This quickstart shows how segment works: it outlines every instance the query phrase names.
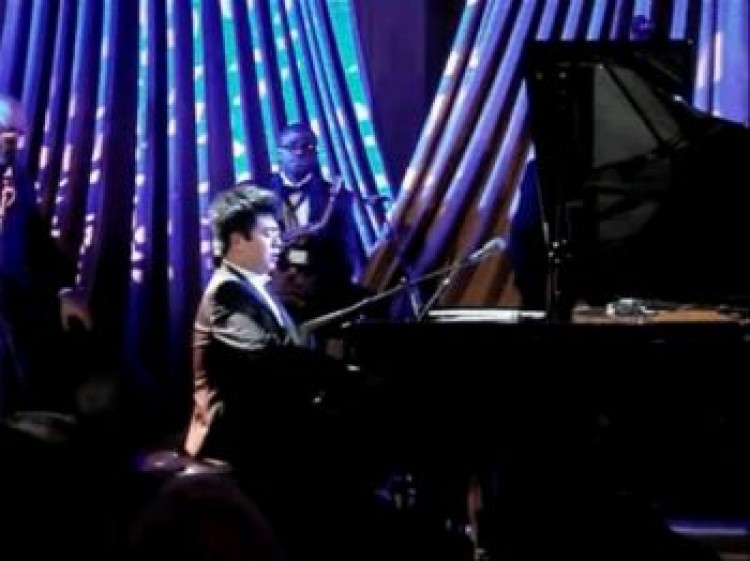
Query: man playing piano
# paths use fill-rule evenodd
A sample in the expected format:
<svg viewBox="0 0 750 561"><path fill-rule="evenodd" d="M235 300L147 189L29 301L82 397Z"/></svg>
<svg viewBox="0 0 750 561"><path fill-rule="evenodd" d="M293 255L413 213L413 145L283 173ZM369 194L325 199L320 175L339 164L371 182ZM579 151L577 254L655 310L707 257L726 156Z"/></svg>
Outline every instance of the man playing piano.
<svg viewBox="0 0 750 561"><path fill-rule="evenodd" d="M347 467L353 458L352 446L337 445L338 411L347 394L343 390L351 376L332 359L307 347L287 309L277 298L269 281L282 249L281 231L277 217L277 198L266 189L242 184L220 193L211 206L211 221L223 258L210 279L199 305L193 331L193 410L183 446L185 452L196 459L228 461L246 489L279 531L283 541L313 558L308 538L327 548L325 535L344 521L330 521L348 511L337 501L350 501L353 494L342 480L358 473ZM330 559L330 551L317 553Z"/></svg>

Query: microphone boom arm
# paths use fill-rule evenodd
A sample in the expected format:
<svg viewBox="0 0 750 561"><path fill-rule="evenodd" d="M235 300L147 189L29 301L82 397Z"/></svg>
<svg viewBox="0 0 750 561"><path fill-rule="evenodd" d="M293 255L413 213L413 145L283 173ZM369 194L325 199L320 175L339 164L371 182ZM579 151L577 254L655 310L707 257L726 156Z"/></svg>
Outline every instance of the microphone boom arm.
<svg viewBox="0 0 750 561"><path fill-rule="evenodd" d="M305 337L315 330L347 317L359 311L384 300L402 291L409 290L417 287L423 283L438 277L448 275L441 284L437 291L430 299L416 318L421 321L439 296L443 294L445 290L450 284L458 271L479 262L494 249L505 248L505 242L500 238L494 238L478 250L452 263L410 281L405 280L393 287L383 292L365 298L349 306L309 320L300 325L300 330Z"/></svg>

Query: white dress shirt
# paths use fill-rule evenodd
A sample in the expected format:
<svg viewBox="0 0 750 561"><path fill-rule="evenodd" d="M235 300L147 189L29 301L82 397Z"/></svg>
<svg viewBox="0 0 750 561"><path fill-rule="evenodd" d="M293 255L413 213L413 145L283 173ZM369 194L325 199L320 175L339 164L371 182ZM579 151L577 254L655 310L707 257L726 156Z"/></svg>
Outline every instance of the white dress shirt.
<svg viewBox="0 0 750 561"><path fill-rule="evenodd" d="M289 203L293 206L297 224L298 227L303 227L308 225L310 221L310 202L308 197L303 193L301 188L312 180L312 174L308 174L304 178L297 182L293 181L282 172L279 173L284 185L300 191L288 195Z"/></svg>
<svg viewBox="0 0 750 561"><path fill-rule="evenodd" d="M243 268L235 264L225 260L224 263L229 267L235 270L244 276L253 286L261 296L267 306L270 308L279 324L283 327L288 327L276 301L271 295L268 289L268 285L271 279L270 275L266 274L260 274Z"/></svg>

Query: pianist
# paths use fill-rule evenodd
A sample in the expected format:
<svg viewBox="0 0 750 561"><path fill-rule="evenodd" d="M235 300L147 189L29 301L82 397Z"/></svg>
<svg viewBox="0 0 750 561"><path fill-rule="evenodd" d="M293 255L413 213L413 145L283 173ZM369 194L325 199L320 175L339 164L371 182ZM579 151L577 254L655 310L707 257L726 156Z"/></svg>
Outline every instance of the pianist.
<svg viewBox="0 0 750 561"><path fill-rule="evenodd" d="M213 274L199 304L193 332L194 372L193 410L183 446L188 456L226 462L287 543L297 544L309 558L331 558L330 550L313 555L307 538L325 541L323 534L341 526L345 521L332 522L318 511L321 504L334 505L338 499L349 500L352 493L343 493L343 478L358 471L348 468L354 445L337 446L329 429L346 424L337 423L336 410L341 378L347 375L333 359L308 348L288 312L269 286L269 274L275 268L281 249L281 232L276 217L277 199L270 191L241 184L218 195L211 208L213 229L220 246L222 260ZM332 508L333 514L349 512L346 507Z"/></svg>

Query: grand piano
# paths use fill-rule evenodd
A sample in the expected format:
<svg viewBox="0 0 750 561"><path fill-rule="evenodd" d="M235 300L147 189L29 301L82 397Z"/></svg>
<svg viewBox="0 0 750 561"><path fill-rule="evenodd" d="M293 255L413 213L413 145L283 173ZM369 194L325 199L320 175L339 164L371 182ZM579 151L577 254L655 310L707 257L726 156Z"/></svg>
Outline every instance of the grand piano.
<svg viewBox="0 0 750 561"><path fill-rule="evenodd" d="M540 204L539 231L548 233L543 246L525 248L551 256L544 273L550 289L543 313L461 309L436 310L419 322L360 321L349 324L343 333L352 362L362 371L382 378L379 425L389 432L394 463L420 471L437 502L461 509L460 487L477 474L485 491L485 510L495 512L495 522L514 513L531 525L534 515L574 533L577 521L566 518L571 503L584 504L588 523L604 512L602 497L635 497L667 516L750 517L750 463L744 450L750 425L745 386L750 343L748 320L750 281L746 260L750 239L747 216L750 211L750 136L746 127L690 108L694 55L690 42L599 43L531 43L525 56L531 127L536 150ZM615 523L604 515L599 524Z"/></svg>

